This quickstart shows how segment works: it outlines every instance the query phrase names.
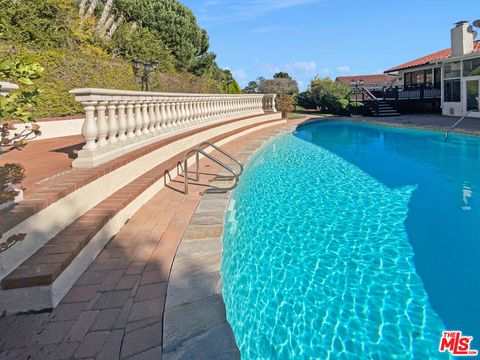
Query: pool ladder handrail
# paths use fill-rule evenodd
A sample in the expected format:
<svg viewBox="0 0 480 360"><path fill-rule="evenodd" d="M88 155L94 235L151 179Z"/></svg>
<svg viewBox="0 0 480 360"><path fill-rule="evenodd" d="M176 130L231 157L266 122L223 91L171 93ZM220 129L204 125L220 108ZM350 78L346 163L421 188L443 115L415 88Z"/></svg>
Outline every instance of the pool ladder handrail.
<svg viewBox="0 0 480 360"><path fill-rule="evenodd" d="M445 141L448 141L449 133L458 125L466 118L472 113L476 111L471 111L469 112L468 112L463 116L448 129L445 133Z"/></svg>
<svg viewBox="0 0 480 360"><path fill-rule="evenodd" d="M223 149L207 141L204 141L186 153L184 159L184 192L186 196L188 192L189 179L188 174L188 158L194 153L196 157L195 164L196 162L196 174L195 181L200 181L200 172L199 168L200 154L211 160L232 174L232 176L219 175L214 178L218 180L235 180L235 183L231 187L221 188L213 186L203 192L205 193L220 191L229 191L234 189L238 184L240 175L244 172L244 165ZM228 165L205 151L204 149L210 147L211 147L218 151L233 161L239 166L240 170L238 173Z"/></svg>

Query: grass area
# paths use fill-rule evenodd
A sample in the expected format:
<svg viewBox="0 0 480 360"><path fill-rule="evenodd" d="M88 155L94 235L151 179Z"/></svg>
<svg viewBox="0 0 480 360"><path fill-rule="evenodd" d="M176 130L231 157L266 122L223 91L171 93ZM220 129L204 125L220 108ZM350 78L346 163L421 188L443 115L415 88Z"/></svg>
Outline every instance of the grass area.
<svg viewBox="0 0 480 360"><path fill-rule="evenodd" d="M288 120L295 120L311 116L320 117L331 117L336 115L331 114L327 114L316 112L306 112L304 113L289 113L288 116Z"/></svg>
<svg viewBox="0 0 480 360"><path fill-rule="evenodd" d="M305 117L306 115L291 113L289 113L288 116L288 120L295 120L300 119Z"/></svg>

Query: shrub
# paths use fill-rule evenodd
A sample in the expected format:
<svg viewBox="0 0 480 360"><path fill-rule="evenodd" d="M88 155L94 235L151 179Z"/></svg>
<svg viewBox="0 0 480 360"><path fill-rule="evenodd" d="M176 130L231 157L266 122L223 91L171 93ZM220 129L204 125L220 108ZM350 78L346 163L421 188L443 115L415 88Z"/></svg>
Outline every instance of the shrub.
<svg viewBox="0 0 480 360"><path fill-rule="evenodd" d="M306 92L301 93L297 98L297 103L298 105L308 109L317 109L325 113L337 114L339 115L344 114L348 114L350 108L349 106L351 89L345 85L328 78L314 78Z"/></svg>
<svg viewBox="0 0 480 360"><path fill-rule="evenodd" d="M157 72L150 77L150 88L154 91L158 91L178 93L221 93L222 89L221 84L207 77L199 77L186 72L168 73Z"/></svg>
<svg viewBox="0 0 480 360"><path fill-rule="evenodd" d="M27 44L31 48L54 48L58 47L73 48L86 39L81 36L80 25L80 21L77 8L74 0L30 0L26 1L10 0L0 0L0 39L22 44ZM91 39L91 33L87 36Z"/></svg>
<svg viewBox="0 0 480 360"><path fill-rule="evenodd" d="M232 80L232 81L224 86L223 92L227 94L241 94L242 92L242 91L239 85L236 80Z"/></svg>
<svg viewBox="0 0 480 360"><path fill-rule="evenodd" d="M97 48L79 49L74 52L67 49L56 49L40 51L31 50L26 48L0 42L0 59L10 59L16 61L22 60L28 63L36 62L46 69L43 75L36 83L41 90L36 107L32 110L35 117L46 117L76 114L82 111L81 105L67 91L80 87L93 87L132 90L138 90L131 63L121 60L113 60L109 55Z"/></svg>
<svg viewBox="0 0 480 360"><path fill-rule="evenodd" d="M277 96L277 107L279 111L281 111L283 120L288 118L288 114L292 112L294 109L293 100L292 96L291 96L287 94L281 94Z"/></svg>
<svg viewBox="0 0 480 360"><path fill-rule="evenodd" d="M307 91L301 93L296 96L296 105L299 107L306 109L317 109L317 103L316 103L312 93L310 93L312 92L307 90Z"/></svg>

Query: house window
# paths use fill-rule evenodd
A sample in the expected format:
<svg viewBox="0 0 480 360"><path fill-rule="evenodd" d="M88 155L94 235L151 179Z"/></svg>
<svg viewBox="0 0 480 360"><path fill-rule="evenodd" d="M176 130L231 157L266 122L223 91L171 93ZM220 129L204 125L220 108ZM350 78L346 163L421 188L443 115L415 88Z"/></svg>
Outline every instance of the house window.
<svg viewBox="0 0 480 360"><path fill-rule="evenodd" d="M465 77L470 76L480 76L480 58L475 58L477 59L465 60L463 63L463 72Z"/></svg>
<svg viewBox="0 0 480 360"><path fill-rule="evenodd" d="M405 76L405 86L411 86L412 84L412 73L406 73Z"/></svg>
<svg viewBox="0 0 480 360"><path fill-rule="evenodd" d="M444 81L444 102L460 102L461 100L461 82L458 78L457 80L448 80Z"/></svg>
<svg viewBox="0 0 480 360"><path fill-rule="evenodd" d="M441 68L435 68L434 71L434 88L439 89L441 88Z"/></svg>
<svg viewBox="0 0 480 360"><path fill-rule="evenodd" d="M455 63L451 63L445 64L444 69L444 78L447 79L453 78L457 78L461 77L461 62L453 62Z"/></svg>
<svg viewBox="0 0 480 360"><path fill-rule="evenodd" d="M424 70L406 73L405 76L405 86L416 86L431 85L433 82L433 73L431 69L427 70Z"/></svg>

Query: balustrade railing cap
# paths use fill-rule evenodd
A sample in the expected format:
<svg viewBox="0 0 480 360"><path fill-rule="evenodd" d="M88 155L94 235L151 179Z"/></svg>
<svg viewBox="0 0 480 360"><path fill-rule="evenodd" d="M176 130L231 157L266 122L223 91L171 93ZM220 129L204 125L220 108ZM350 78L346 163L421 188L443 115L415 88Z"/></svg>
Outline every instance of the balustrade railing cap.
<svg viewBox="0 0 480 360"><path fill-rule="evenodd" d="M223 97L227 98L238 97L252 97L275 96L274 94L202 94L180 93L147 92L143 91L120 90L112 89L88 88L80 88L69 91L69 93L76 96L78 100L109 100L104 97L110 98L117 97L133 97L137 98L160 97Z"/></svg>
<svg viewBox="0 0 480 360"><path fill-rule="evenodd" d="M11 92L16 90L20 87L19 86L13 83L7 82L0 82L0 95L6 95Z"/></svg>

